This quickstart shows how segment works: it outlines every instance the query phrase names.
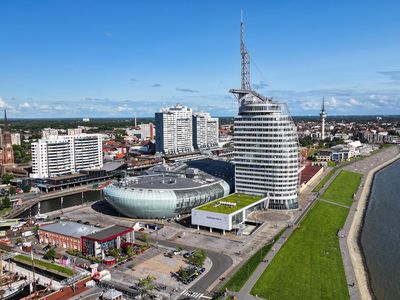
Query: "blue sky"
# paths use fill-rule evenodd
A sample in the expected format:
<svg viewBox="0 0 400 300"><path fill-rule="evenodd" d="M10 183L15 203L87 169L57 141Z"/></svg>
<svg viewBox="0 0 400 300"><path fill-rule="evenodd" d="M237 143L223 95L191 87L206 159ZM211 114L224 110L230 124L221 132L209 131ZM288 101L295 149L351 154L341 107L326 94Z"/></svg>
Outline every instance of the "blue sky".
<svg viewBox="0 0 400 300"><path fill-rule="evenodd" d="M10 117L129 117L136 112L138 116L151 116L163 106L178 103L219 116L235 115L238 105L227 90L240 86L239 20L240 10L244 10L246 43L251 55L251 79L254 89L265 95L287 103L292 115L318 115L322 97L326 98L328 115L359 114L400 114L400 1L317 1L271 1L97 1L79 0L35 1L1 0L0 5L0 106L7 107Z"/></svg>

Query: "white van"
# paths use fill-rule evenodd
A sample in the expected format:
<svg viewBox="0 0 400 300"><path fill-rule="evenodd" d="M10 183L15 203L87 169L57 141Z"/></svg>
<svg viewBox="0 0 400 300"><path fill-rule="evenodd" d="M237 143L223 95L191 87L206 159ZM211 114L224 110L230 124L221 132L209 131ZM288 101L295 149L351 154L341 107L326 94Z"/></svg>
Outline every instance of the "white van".
<svg viewBox="0 0 400 300"><path fill-rule="evenodd" d="M27 237L35 235L34 234L34 232L32 231L25 231L27 232L23 232L22 235L23 237Z"/></svg>

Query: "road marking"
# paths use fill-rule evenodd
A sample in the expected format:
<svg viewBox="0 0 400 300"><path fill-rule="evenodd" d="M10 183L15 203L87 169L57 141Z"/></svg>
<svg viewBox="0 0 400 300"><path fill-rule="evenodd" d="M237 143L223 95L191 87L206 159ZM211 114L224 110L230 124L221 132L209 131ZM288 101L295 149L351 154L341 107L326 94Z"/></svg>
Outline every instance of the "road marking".
<svg viewBox="0 0 400 300"><path fill-rule="evenodd" d="M203 294L199 292L197 292L190 290L186 290L182 291L180 295L183 296L188 296L195 299L202 298L208 299L212 299L211 297L207 296L206 296Z"/></svg>

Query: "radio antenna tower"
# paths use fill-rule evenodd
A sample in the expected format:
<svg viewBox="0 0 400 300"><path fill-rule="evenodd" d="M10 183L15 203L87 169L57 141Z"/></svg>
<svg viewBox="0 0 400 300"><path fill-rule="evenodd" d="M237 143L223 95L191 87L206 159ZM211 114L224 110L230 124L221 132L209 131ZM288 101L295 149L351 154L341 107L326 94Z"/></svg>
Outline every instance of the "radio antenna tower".
<svg viewBox="0 0 400 300"><path fill-rule="evenodd" d="M240 25L241 39L241 43L240 47L241 51L241 90L245 90L249 91L251 90L250 83L250 55L244 44L244 26L243 15L243 11L241 11L241 20Z"/></svg>

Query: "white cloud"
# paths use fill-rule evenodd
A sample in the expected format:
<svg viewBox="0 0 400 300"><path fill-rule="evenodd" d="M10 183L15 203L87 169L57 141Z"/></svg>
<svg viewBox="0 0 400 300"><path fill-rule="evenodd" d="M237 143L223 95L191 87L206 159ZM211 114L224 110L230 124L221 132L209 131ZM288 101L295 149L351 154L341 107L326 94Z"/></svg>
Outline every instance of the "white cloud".
<svg viewBox="0 0 400 300"><path fill-rule="evenodd" d="M338 102L336 98L335 97L331 97L330 102L329 100L328 105L332 107L336 107L338 106Z"/></svg>
<svg viewBox="0 0 400 300"><path fill-rule="evenodd" d="M0 108L5 108L6 106L6 102L4 101L2 97L0 97Z"/></svg>
<svg viewBox="0 0 400 300"><path fill-rule="evenodd" d="M24 108L29 108L32 106L27 102L26 101L22 103L19 105L19 107Z"/></svg>
<svg viewBox="0 0 400 300"><path fill-rule="evenodd" d="M360 102L353 98L350 98L349 101L350 104L353 105L360 105Z"/></svg>

